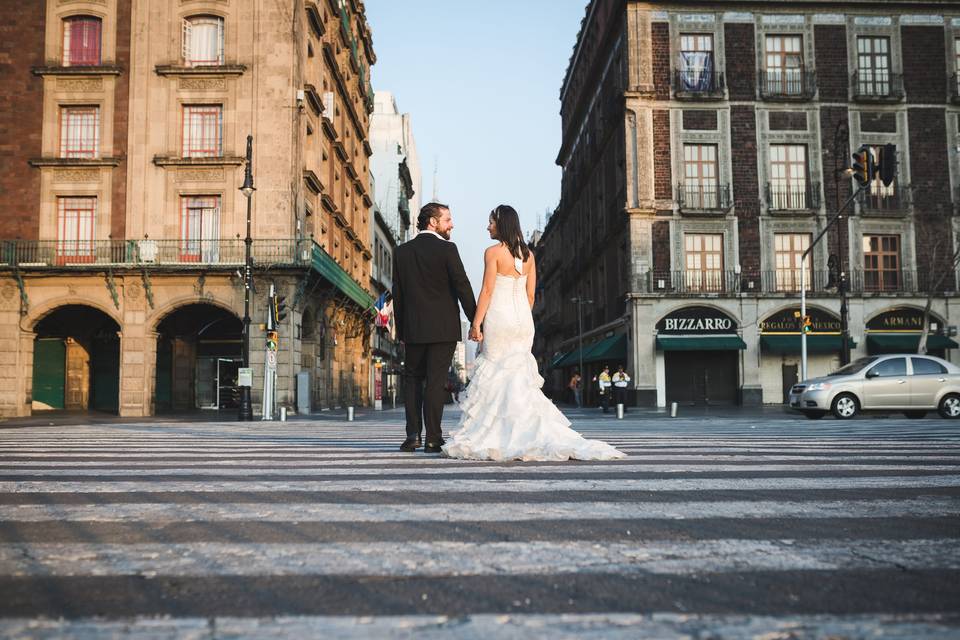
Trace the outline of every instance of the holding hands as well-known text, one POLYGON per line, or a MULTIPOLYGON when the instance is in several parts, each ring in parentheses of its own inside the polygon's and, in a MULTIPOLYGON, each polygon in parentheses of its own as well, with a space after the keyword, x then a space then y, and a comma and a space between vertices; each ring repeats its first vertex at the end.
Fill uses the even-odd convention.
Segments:
POLYGON ((468 336, 469 339, 476 342, 481 342, 483 339, 483 334, 481 329, 478 325, 474 324, 470 328, 468 336))

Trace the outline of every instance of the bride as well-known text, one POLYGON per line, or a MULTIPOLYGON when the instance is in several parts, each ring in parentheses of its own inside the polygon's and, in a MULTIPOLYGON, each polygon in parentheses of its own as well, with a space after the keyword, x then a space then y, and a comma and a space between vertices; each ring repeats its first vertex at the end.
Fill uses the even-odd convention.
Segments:
POLYGON ((510 206, 500 205, 490 213, 488 229, 491 238, 500 242, 484 251, 485 270, 476 313, 470 331, 470 338, 482 342, 472 379, 464 393, 460 405, 463 412, 457 429, 442 448, 446 456, 463 459, 545 461, 576 459, 581 460, 607 460, 627 457, 624 453, 601 441, 585 439, 570 427, 570 422, 540 390, 543 382, 531 351, 535 331, 531 310, 534 299, 536 272, 534 257, 524 241, 517 212, 510 206))

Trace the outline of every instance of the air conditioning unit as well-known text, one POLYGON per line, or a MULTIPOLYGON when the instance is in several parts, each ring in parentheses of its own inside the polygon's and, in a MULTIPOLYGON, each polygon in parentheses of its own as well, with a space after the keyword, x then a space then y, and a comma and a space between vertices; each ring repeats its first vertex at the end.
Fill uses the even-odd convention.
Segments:
POLYGON ((139 258, 141 262, 149 262, 151 263, 156 262, 158 250, 157 242, 153 240, 140 240, 138 243, 139 258))

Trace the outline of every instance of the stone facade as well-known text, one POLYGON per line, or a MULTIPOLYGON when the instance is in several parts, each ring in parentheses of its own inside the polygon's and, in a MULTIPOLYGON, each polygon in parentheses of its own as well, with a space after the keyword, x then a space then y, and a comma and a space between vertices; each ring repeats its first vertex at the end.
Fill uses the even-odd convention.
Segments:
POLYGON ((296 407, 296 374, 309 375, 312 409, 369 403, 372 239, 369 125, 373 102, 369 68, 376 62, 362 0, 300 0, 270 4, 257 0, 195 0, 173 4, 140 0, 44 0, 30 3, 9 2, 0 66, 7 88, 0 124, 7 132, 0 197, 7 212, 0 221, 0 242, 4 249, 0 272, 0 341, 7 346, 0 364, 0 415, 27 415, 42 405, 35 382, 69 397, 72 377, 85 379, 83 409, 100 403, 125 416, 150 415, 166 404, 175 409, 229 406, 233 400, 244 309, 243 274, 247 200, 238 190, 244 178, 246 138, 252 134, 254 191, 250 204, 254 291, 251 296, 250 355, 255 406, 261 404, 265 361, 266 294, 272 283, 290 311, 278 327, 277 406, 296 407), (65 152, 63 115, 70 106, 96 107, 96 150, 76 156, 65 152), (64 30, 77 18, 94 23, 100 63, 69 64, 64 30), (94 309, 109 329, 81 338, 70 319, 90 316, 94 309), (57 379, 58 357, 44 341, 67 343, 66 388, 57 379), (119 343, 117 363, 85 344, 84 340, 119 343), (91 213, 63 213, 78 196, 92 205, 91 213), (42 347, 43 365, 34 366, 34 350, 42 347), (84 346, 84 355, 73 358, 74 344, 84 346), (116 386, 116 397, 104 399, 104 390, 116 386))
MULTIPOLYGON (((892 191, 873 185, 812 251, 805 284, 809 307, 839 318, 840 296, 827 286, 828 257, 838 257, 850 290, 847 313, 854 356, 872 353, 880 342, 866 327, 883 312, 922 310, 932 289, 931 320, 944 356, 953 357, 951 336, 960 319, 952 309, 956 290, 955 253, 960 176, 960 90, 957 86, 960 16, 952 2, 917 2, 893 12, 863 2, 794 3, 782 8, 761 2, 661 3, 590 1, 561 90, 563 138, 557 162, 563 169, 561 202, 548 221, 537 248, 543 291, 536 312, 541 330, 534 346, 549 386, 561 394, 582 349, 588 381, 603 364, 625 363, 633 379, 636 403, 665 405, 677 391, 666 382, 691 379, 673 387, 704 385, 703 402, 719 387, 696 377, 709 369, 696 367, 734 349, 722 376, 737 382, 723 402, 779 403, 800 358, 763 328, 765 319, 799 308, 799 269, 788 266, 850 196, 854 182, 842 172, 859 145, 897 144, 899 168, 892 191), (728 347, 717 347, 728 338, 701 337, 702 353, 690 360, 657 327, 666 316, 697 307, 723 315, 738 327, 728 347), (883 241, 893 273, 881 273, 867 264, 865 243, 883 241), (884 72, 879 82, 863 64, 866 49, 884 72), (773 60, 788 60, 791 71, 778 71, 773 60), (710 73, 701 75, 694 60, 706 60, 710 73), (573 298, 591 302, 581 305, 582 332, 573 298), (604 235, 614 229, 626 246, 604 235), (615 339, 626 339, 626 349, 612 346, 615 339), (563 246, 564 260, 550 259, 563 246)), ((808 375, 824 372, 839 363, 840 353, 827 350, 810 355, 808 375)))

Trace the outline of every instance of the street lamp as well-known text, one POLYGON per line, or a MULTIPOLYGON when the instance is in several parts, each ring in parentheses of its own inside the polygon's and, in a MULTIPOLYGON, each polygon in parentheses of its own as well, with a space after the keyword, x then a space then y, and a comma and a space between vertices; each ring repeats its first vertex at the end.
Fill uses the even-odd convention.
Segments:
POLYGON ((581 377, 581 383, 583 380, 584 373, 583 362, 582 337, 583 332, 582 327, 582 304, 593 304, 593 299, 586 299, 580 296, 577 296, 570 299, 571 302, 577 304, 578 316, 578 347, 579 369, 579 374, 581 377))
POLYGON ((244 283, 243 351, 243 367, 249 377, 241 382, 249 383, 239 386, 240 398, 239 421, 252 421, 253 417, 250 385, 252 378, 249 371, 250 363, 250 298, 253 281, 252 269, 253 265, 252 255, 251 212, 252 197, 255 190, 252 173, 252 135, 248 135, 247 139, 244 181, 240 189, 247 201, 246 220, 244 283))

